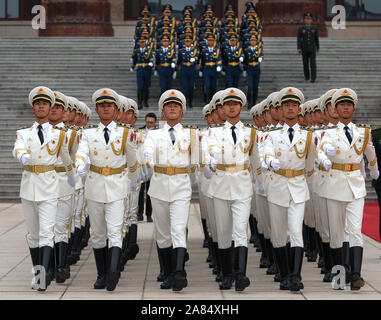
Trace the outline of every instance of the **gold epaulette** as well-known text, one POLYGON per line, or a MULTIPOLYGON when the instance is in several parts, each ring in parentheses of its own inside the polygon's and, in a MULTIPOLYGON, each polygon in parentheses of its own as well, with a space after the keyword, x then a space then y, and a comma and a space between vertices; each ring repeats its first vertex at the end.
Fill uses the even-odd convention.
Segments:
POLYGON ((371 126, 372 125, 366 124, 356 124, 357 127, 364 128, 369 128, 370 130, 371 126))
POLYGON ((257 130, 261 130, 259 128, 254 125, 256 124, 250 123, 245 123, 244 126, 251 128, 255 128, 257 130))
POLYGON ((183 125, 183 128, 193 129, 197 129, 199 128, 195 125, 183 125))
POLYGON ((53 126, 53 129, 62 130, 66 132, 67 131, 69 130, 65 127, 61 127, 53 126))
POLYGON ((97 125, 88 125, 83 128, 84 129, 91 129, 96 128, 99 126, 97 125))
POLYGON ((30 128, 33 126, 24 126, 22 127, 21 127, 15 130, 21 130, 30 128))
POLYGON ((268 128, 265 130, 264 131, 264 132, 268 132, 275 131, 283 129, 282 127, 274 127, 272 128, 268 128))
POLYGON ((313 132, 317 130, 321 130, 323 128, 313 129, 315 128, 310 128, 302 126, 300 126, 301 131, 302 130, 311 131, 313 132))
POLYGON ((338 127, 336 126, 324 126, 320 129, 323 130, 331 129, 335 129, 338 127))
POLYGON ((226 124, 225 123, 222 123, 218 124, 213 124, 209 127, 211 128, 215 128, 222 127, 226 124))
POLYGON ((160 126, 156 125, 152 128, 148 130, 157 130, 160 128, 158 127, 160 126))
POLYGON ((127 128, 135 128, 129 124, 119 123, 118 122, 117 126, 127 128))

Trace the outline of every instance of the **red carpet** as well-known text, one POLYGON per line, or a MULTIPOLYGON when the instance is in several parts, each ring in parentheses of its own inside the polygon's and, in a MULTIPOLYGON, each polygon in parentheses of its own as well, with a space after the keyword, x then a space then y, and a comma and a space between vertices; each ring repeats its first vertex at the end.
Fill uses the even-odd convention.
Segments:
POLYGON ((365 205, 363 218, 362 231, 364 234, 379 242, 381 242, 381 240, 379 234, 379 207, 378 203, 366 203, 365 205))

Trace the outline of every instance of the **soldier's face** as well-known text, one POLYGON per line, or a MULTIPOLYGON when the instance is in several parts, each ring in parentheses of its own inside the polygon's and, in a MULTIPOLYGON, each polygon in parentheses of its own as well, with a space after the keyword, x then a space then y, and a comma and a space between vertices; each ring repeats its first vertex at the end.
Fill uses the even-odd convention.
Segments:
POLYGON ((49 116, 49 120, 54 122, 63 119, 64 109, 63 107, 55 104, 50 109, 49 116))
POLYGON ((265 111, 264 116, 264 117, 267 123, 271 123, 272 122, 272 118, 271 113, 269 110, 265 111))
POLYGON ((221 123, 222 120, 221 120, 217 111, 218 110, 214 110, 211 114, 212 117, 215 124, 217 124, 221 123))
POLYGON ((310 25, 312 24, 312 18, 305 18, 304 20, 305 24, 310 25))
POLYGON ((146 117, 145 121, 147 129, 148 127, 149 129, 154 127, 156 123, 156 122, 155 118, 151 117, 146 117))
POLYGON ((71 119, 69 119, 70 117, 70 112, 68 110, 64 110, 63 112, 63 116, 62 120, 63 122, 67 122, 71 119))
POLYGON ((165 104, 163 108, 163 110, 164 116, 166 120, 180 120, 182 117, 182 113, 183 113, 181 105, 178 103, 172 102, 168 102, 170 103, 165 104))
POLYGON ((33 103, 33 107, 32 109, 34 112, 36 117, 40 119, 42 119, 48 117, 50 110, 50 104, 48 101, 44 100, 37 100, 33 103))
POLYGON ((186 41, 185 42, 186 47, 190 47, 192 42, 193 41, 188 40, 186 41))
POLYGON ((215 124, 215 123, 211 114, 210 114, 205 118, 208 125, 210 125, 215 124))
POLYGON ((299 102, 293 101, 287 101, 283 103, 282 104, 283 110, 283 114, 285 118, 285 119, 292 120, 297 118, 298 117, 298 113, 301 111, 299 102))
POLYGON ((134 116, 134 112, 131 110, 127 110, 129 111, 125 112, 126 116, 125 120, 127 124, 132 124, 134 116))
POLYGON ((236 118, 240 114, 243 109, 243 107, 241 104, 234 101, 227 101, 229 102, 224 103, 223 107, 224 111, 225 114, 228 119, 232 118, 236 118))
POLYGON ((237 42, 236 40, 230 40, 231 46, 234 47, 236 46, 237 42))
POLYGON ((324 122, 323 113, 320 111, 322 110, 318 110, 314 112, 314 114, 315 122, 316 122, 320 124, 322 124, 324 122))
POLYGON ((279 121, 280 120, 279 113, 278 109, 277 109, 273 107, 271 107, 270 110, 271 118, 277 121, 279 121))
POLYGON ((162 44, 164 48, 167 48, 169 44, 169 41, 165 40, 161 42, 163 43, 162 44))
POLYGON ((255 40, 251 40, 253 41, 250 41, 250 45, 253 47, 254 47, 258 44, 257 43, 255 40))
POLYGON ((111 120, 114 118, 114 114, 116 111, 116 107, 114 103, 111 103, 106 102, 102 103, 98 103, 96 106, 96 111, 100 118, 102 120, 106 121, 111 120))
POLYGON ((72 122, 75 120, 76 113, 75 110, 70 110, 69 112, 68 110, 69 116, 69 121, 72 122))
POLYGON ((298 118, 298 122, 300 126, 308 126, 308 124, 304 117, 301 115, 299 115, 298 118))
POLYGON ((328 116, 334 119, 338 119, 338 115, 337 111, 331 104, 330 102, 327 106, 326 111, 327 109, 328 115, 328 116))
POLYGON ((336 106, 336 110, 338 114, 339 118, 346 119, 351 119, 353 114, 355 111, 354 105, 352 102, 348 101, 340 101, 336 106))
POLYGON ((209 47, 213 47, 214 45, 214 40, 207 40, 207 43, 209 47))
POLYGON ((220 106, 221 107, 218 107, 216 112, 218 113, 218 116, 222 122, 226 121, 227 117, 225 113, 225 112, 224 108, 220 106))
POLYGON ((144 48, 146 46, 146 42, 145 41, 143 42, 139 42, 140 46, 140 48, 144 48))

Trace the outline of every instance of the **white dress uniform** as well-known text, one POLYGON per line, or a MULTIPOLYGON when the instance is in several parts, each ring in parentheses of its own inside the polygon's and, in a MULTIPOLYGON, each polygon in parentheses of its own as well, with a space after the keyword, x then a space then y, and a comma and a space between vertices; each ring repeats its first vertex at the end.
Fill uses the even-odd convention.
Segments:
MULTIPOLYGON (((298 291, 303 287, 300 276, 303 256, 303 242, 302 229, 305 207, 305 202, 310 199, 309 190, 305 176, 305 172, 308 174, 313 171, 314 165, 315 153, 314 144, 312 143, 312 131, 301 129, 297 123, 291 128, 285 123, 281 129, 278 128, 268 132, 269 134, 264 143, 265 162, 272 170, 268 178, 268 197, 271 226, 271 236, 281 277, 280 289, 285 289, 289 288, 293 291, 298 291), (285 248, 287 241, 287 235, 290 239, 291 251, 291 256, 294 268, 291 272, 290 283, 287 284, 288 265, 284 263, 286 252, 285 248)), ((302 103, 304 99, 302 92, 296 88, 288 87, 280 91, 281 103, 289 101, 296 101, 302 103)))
MULTIPOLYGON (((232 252, 232 240, 234 240, 234 251, 237 256, 239 267, 236 283, 236 290, 241 291, 250 284, 249 280, 246 276, 247 248, 247 226, 249 219, 251 204, 251 197, 253 196, 252 179, 249 169, 260 170, 258 147, 256 140, 256 129, 245 126, 241 121, 233 125, 227 120, 225 124, 210 129, 210 134, 207 139, 209 155, 206 162, 214 166, 216 171, 211 180, 208 191, 213 198, 218 238, 218 246, 220 253, 224 278, 219 289, 230 289, 232 272, 231 258, 232 252)), ((246 105, 246 98, 241 90, 234 88, 228 88, 223 93, 221 98, 224 104, 230 101, 234 101, 246 105)), ((258 170, 258 181, 262 184, 262 178, 258 170)))
MULTIPOLYGON (((329 170, 326 176, 323 195, 327 200, 327 204, 330 235, 330 247, 332 248, 334 265, 342 264, 341 247, 343 246, 344 232, 347 224, 349 236, 351 275, 351 290, 358 290, 365 284, 360 275, 361 268, 363 240, 361 230, 364 205, 366 193, 365 180, 361 170, 361 163, 365 154, 369 163, 370 174, 373 179, 377 179, 379 175, 376 155, 372 140, 369 126, 356 125, 351 122, 346 124, 339 122, 335 130, 327 130, 322 138, 320 147, 325 153, 319 152, 319 161, 329 170)), ((332 99, 332 106, 336 107, 340 101, 350 101, 356 106, 358 100, 355 92, 351 89, 343 88, 337 90, 332 99)))
MULTIPOLYGON (((192 166, 197 165, 199 157, 198 134, 196 129, 184 128, 181 123, 177 123, 172 129, 166 121, 162 128, 149 131, 144 143, 144 153, 147 162, 154 166, 154 172, 151 178, 148 194, 151 198, 156 238, 163 264, 164 272, 166 279, 161 286, 162 290, 171 288, 175 291, 181 290, 188 285, 184 268, 186 249, 186 229, 188 218, 192 191, 189 171, 192 166), (175 267, 171 269, 171 260, 175 267), (173 277, 170 275, 174 272, 173 277)), ((172 102, 179 104, 184 112, 186 108, 186 100, 183 94, 177 90, 171 89, 164 92, 159 99, 159 112, 161 113, 165 104, 172 102)))
MULTIPOLYGON (((20 196, 22 204, 28 232, 27 236, 27 240, 32 260, 33 266, 42 265, 45 270, 45 285, 39 281, 38 290, 45 290, 50 283, 50 278, 52 250, 54 243, 54 226, 55 226, 59 194, 59 179, 55 170, 58 157, 61 157, 63 166, 68 175, 67 180, 74 186, 75 180, 72 168, 72 162, 68 150, 68 142, 65 129, 57 128, 52 126, 48 123, 40 124, 36 122, 29 128, 17 130, 14 148, 12 153, 15 158, 23 164, 24 168, 21 181, 20 190, 20 196)), ((52 107, 55 102, 55 97, 53 91, 45 87, 38 87, 31 90, 29 97, 29 102, 32 107, 34 102, 40 100, 48 101, 52 107)))

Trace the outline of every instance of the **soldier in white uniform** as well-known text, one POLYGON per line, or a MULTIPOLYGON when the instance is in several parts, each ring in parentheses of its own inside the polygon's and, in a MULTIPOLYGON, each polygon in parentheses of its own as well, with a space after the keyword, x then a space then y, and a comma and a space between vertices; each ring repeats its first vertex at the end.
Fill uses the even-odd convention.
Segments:
POLYGON ((319 160, 328 172, 324 186, 324 196, 327 200, 327 204, 330 235, 330 246, 333 257, 333 265, 343 265, 342 249, 346 224, 349 233, 351 280, 351 290, 358 290, 365 284, 361 276, 361 270, 363 251, 363 243, 361 230, 364 205, 366 193, 365 180, 360 168, 360 164, 365 154, 369 163, 370 176, 374 179, 378 179, 379 174, 376 155, 372 140, 369 126, 353 124, 352 119, 358 100, 356 93, 351 89, 347 88, 337 89, 333 96, 331 103, 338 113, 339 121, 336 129, 326 131, 322 138, 320 147, 323 152, 319 152, 319 160))
MULTIPOLYGON (((57 283, 62 283, 70 277, 70 272, 66 265, 68 242, 70 231, 70 224, 72 216, 74 188, 68 184, 66 171, 62 160, 59 156, 56 163, 55 171, 57 172, 57 178, 59 181, 58 205, 56 218, 56 222, 54 227, 55 241, 54 251, 55 261, 55 278, 57 283)), ((55 98, 55 102, 54 106, 50 108, 49 119, 50 124, 57 127, 64 128, 63 117, 64 113, 67 109, 67 99, 65 95, 57 91, 54 92, 55 98)), ((67 129, 67 136, 70 137, 71 133, 71 129, 67 129)))
POLYGON ((85 197, 87 201, 92 232, 92 240, 98 275, 97 279, 94 285, 94 289, 106 289, 110 292, 114 290, 118 282, 120 274, 120 258, 122 243, 122 233, 124 210, 124 200, 128 191, 124 177, 127 164, 132 187, 136 187, 137 171, 135 135, 129 127, 118 126, 113 120, 114 113, 117 109, 118 99, 117 93, 110 89, 106 88, 97 90, 93 95, 92 99, 101 122, 96 126, 84 129, 76 156, 76 166, 78 174, 82 177, 87 175, 86 165, 87 161, 91 162, 85 185, 85 197), (108 239, 108 248, 106 245, 108 239))
POLYGON ((38 286, 38 290, 45 290, 51 281, 49 273, 50 264, 54 243, 54 228, 56 220, 59 192, 59 181, 55 167, 58 157, 62 159, 62 164, 68 174, 67 182, 74 187, 75 181, 73 170, 68 170, 73 166, 69 154, 66 133, 64 129, 51 126, 48 121, 50 108, 56 103, 54 93, 48 88, 40 86, 33 89, 29 95, 29 102, 33 109, 36 121, 31 127, 18 130, 12 155, 24 166, 20 189, 20 195, 28 231, 27 240, 30 250, 33 266, 40 265, 45 269, 45 284, 41 281, 38 286))
MULTIPOLYGON (((246 230, 250 214, 251 198, 253 194, 251 175, 249 171, 250 165, 255 170, 260 169, 260 164, 256 139, 256 129, 244 126, 240 119, 240 114, 246 104, 246 97, 242 91, 236 88, 227 88, 221 96, 224 112, 227 119, 224 125, 211 128, 207 141, 209 154, 206 163, 210 163, 211 168, 216 171, 210 182, 209 191, 214 201, 215 215, 218 237, 218 246, 220 253, 223 276, 223 280, 220 284, 220 290, 231 289, 233 278, 233 269, 232 260, 233 250, 237 262, 235 276, 235 291, 241 291, 250 285, 250 280, 246 275, 247 253, 247 237, 246 230), (234 248, 232 248, 232 240, 234 240, 234 248)), ((259 182, 263 184, 259 176, 259 182)))
POLYGON ((161 289, 171 289, 178 292, 187 286, 187 281, 185 269, 186 243, 186 228, 192 191, 189 170, 192 164, 198 164, 198 147, 197 130, 184 128, 181 123, 186 107, 186 100, 183 94, 177 90, 169 89, 162 94, 159 101, 159 113, 163 115, 166 121, 160 129, 149 131, 144 143, 144 153, 146 162, 155 168, 152 176, 148 193, 151 198, 155 229, 155 236, 163 262, 164 272, 166 278, 161 285, 161 289))
POLYGON ((303 103, 304 97, 301 91, 295 88, 289 87, 280 90, 280 100, 285 120, 284 127, 270 130, 264 144, 264 151, 266 164, 273 171, 269 174, 267 187, 271 227, 271 238, 281 276, 280 289, 285 290, 298 291, 304 287, 301 281, 301 272, 303 256, 303 242, 302 229, 305 207, 305 203, 309 198, 309 192, 304 172, 312 172, 314 165, 314 146, 312 142, 312 132, 300 128, 297 122, 301 103, 303 103), (291 260, 289 265, 287 262, 286 244, 288 234, 290 238, 291 252, 291 260))

